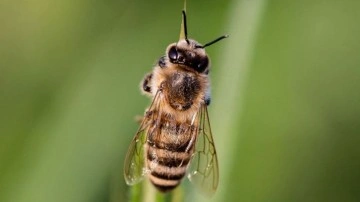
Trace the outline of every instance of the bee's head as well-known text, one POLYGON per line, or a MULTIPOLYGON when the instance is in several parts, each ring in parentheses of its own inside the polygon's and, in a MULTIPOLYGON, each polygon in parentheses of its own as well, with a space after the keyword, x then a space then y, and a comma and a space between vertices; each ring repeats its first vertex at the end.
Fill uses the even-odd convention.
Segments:
POLYGON ((209 63, 209 59, 206 53, 204 48, 199 48, 202 47, 199 43, 194 40, 190 39, 186 40, 184 39, 182 40, 181 40, 177 43, 170 44, 167 49, 166 52, 168 58, 171 63, 183 65, 199 73, 203 73, 208 69, 209 63))
POLYGON ((213 44, 229 36, 226 35, 222 36, 204 45, 199 44, 196 40, 188 39, 187 35, 186 14, 183 10, 183 39, 181 36, 179 42, 175 43, 169 45, 166 50, 166 55, 171 63, 183 65, 199 73, 203 73, 207 74, 208 70, 209 63, 209 59, 206 53, 204 48, 213 44))

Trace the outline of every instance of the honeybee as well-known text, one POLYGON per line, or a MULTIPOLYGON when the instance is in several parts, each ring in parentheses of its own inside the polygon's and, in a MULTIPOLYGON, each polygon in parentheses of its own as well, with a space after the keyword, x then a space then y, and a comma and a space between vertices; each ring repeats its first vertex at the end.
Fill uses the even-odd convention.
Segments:
POLYGON ((222 36, 204 45, 200 45, 197 41, 187 38, 186 13, 183 9, 182 14, 183 19, 182 28, 183 35, 178 42, 170 44, 166 49, 165 55, 161 57, 151 73, 146 75, 141 85, 142 91, 153 98, 150 106, 146 111, 141 124, 135 136, 130 145, 125 161, 124 176, 127 184, 132 185, 137 183, 147 176, 151 182, 159 191, 164 192, 170 191, 179 185, 184 176, 188 173, 188 177, 193 184, 207 194, 213 194, 218 186, 219 176, 218 161, 209 121, 207 107, 210 103, 210 85, 209 78, 210 60, 204 48, 227 37, 227 35, 222 36))

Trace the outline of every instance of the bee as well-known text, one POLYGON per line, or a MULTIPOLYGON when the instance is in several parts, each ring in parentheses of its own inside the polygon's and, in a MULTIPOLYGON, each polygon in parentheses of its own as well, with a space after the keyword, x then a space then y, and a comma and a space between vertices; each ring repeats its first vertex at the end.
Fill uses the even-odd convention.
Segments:
POLYGON ((132 185, 138 183, 146 176, 157 189, 162 192, 168 192, 177 187, 186 174, 193 184, 207 194, 213 194, 218 186, 219 176, 218 161, 209 121, 207 107, 210 103, 210 84, 209 80, 210 60, 204 48, 227 37, 227 35, 222 36, 204 45, 200 44, 196 41, 187 37, 186 14, 183 9, 182 14, 182 29, 179 41, 168 46, 164 55, 158 61, 152 72, 146 75, 141 85, 142 91, 152 97, 152 103, 146 111, 139 128, 129 147, 125 161, 124 176, 127 184, 132 185))

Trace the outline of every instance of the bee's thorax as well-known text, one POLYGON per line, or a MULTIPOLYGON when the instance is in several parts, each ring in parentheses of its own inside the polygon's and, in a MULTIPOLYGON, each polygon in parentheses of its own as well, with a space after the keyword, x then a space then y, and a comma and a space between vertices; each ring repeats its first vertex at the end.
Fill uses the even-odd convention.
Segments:
POLYGON ((176 72, 168 77, 168 79, 164 81, 164 87, 163 91, 165 96, 168 103, 173 109, 181 111, 185 111, 192 107, 192 106, 200 94, 201 86, 198 79, 191 75, 184 73, 176 72))
POLYGON ((209 84, 208 75, 204 74, 200 74, 195 72, 187 71, 182 66, 173 64, 165 68, 157 67, 154 69, 152 83, 152 90, 153 96, 160 88, 163 99, 163 107, 164 112, 174 116, 179 117, 178 119, 184 121, 191 119, 193 115, 197 112, 200 106, 204 103, 206 98, 206 94, 209 88, 209 84))

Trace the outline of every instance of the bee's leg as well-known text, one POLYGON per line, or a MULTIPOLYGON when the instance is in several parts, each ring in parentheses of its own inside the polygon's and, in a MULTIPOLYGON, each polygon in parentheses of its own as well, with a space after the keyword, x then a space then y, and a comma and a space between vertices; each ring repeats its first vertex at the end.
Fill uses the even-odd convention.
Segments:
POLYGON ((161 56, 163 57, 160 57, 158 63, 159 67, 164 68, 166 67, 165 56, 161 56))
POLYGON ((153 114, 153 111, 149 111, 149 109, 147 109, 146 108, 145 113, 144 115, 136 115, 134 119, 136 122, 140 124, 145 120, 149 121, 149 120, 153 114))
POLYGON ((211 98, 210 97, 206 97, 208 98, 205 98, 205 103, 208 107, 209 106, 211 102, 211 98))
MULTIPOLYGON (((141 88, 144 93, 147 94, 151 94, 152 92, 151 82, 152 78, 152 73, 150 73, 146 75, 141 84, 141 88)), ((163 56, 159 58, 158 62, 158 66, 161 68, 165 68, 166 66, 165 56, 163 56)))
POLYGON ((211 101, 210 89, 207 89, 204 100, 205 103, 208 107, 210 105, 211 101))
POLYGON ((147 94, 151 94, 151 87, 152 73, 150 73, 146 75, 143 80, 141 84, 141 88, 144 93, 147 94))
POLYGON ((137 122, 139 124, 141 124, 143 122, 144 118, 144 116, 138 115, 136 115, 134 119, 136 123, 137 122))

